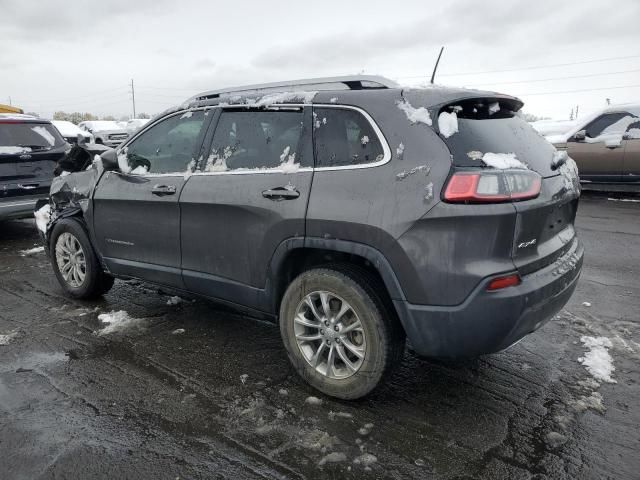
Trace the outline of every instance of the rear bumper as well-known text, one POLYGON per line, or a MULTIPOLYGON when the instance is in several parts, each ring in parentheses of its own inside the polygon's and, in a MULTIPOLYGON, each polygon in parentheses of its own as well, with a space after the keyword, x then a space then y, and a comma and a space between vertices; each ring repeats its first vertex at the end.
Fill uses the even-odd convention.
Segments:
POLYGON ((451 307, 416 305, 400 300, 393 300, 412 347, 420 355, 436 357, 456 357, 475 356, 503 350, 543 325, 562 309, 575 290, 583 262, 584 248, 576 237, 570 249, 553 264, 523 277, 520 285, 493 292, 485 291, 490 278, 482 282, 462 304, 451 307))
POLYGON ((44 198, 45 197, 14 197, 0 200, 0 220, 9 219, 25 218, 33 216, 34 207, 39 199, 44 198))

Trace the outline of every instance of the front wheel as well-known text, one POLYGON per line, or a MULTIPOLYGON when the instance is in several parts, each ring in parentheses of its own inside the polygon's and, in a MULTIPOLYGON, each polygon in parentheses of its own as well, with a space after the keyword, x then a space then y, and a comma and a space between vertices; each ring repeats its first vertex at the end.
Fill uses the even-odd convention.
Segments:
POLYGON ((86 233, 81 224, 74 219, 63 219, 55 224, 50 237, 50 257, 54 272, 60 284, 69 295, 75 298, 84 299, 96 298, 107 292, 113 285, 114 279, 103 271, 86 233))
POLYGON ((315 269, 304 272, 293 281, 285 293, 280 310, 280 326, 281 334, 291 362, 302 377, 315 388, 328 395, 343 399, 355 399, 365 396, 381 384, 384 378, 401 359, 404 349, 405 339, 403 331, 388 305, 377 292, 383 287, 378 280, 366 271, 355 267, 345 266, 332 268, 315 269))

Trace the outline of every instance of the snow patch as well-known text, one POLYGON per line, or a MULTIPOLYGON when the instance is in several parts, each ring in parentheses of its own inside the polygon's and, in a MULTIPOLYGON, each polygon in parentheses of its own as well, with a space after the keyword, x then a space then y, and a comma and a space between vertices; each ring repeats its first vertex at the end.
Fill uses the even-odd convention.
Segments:
POLYGON ((310 405, 320 405, 322 404, 322 400, 319 398, 314 396, 310 396, 305 399, 305 403, 309 404, 310 405))
POLYGON ((180 118, 181 119, 187 118, 191 118, 193 114, 193 112, 192 111, 188 111, 184 113, 180 118))
POLYGON ((500 111, 500 107, 498 102, 494 102, 494 103, 489 104, 488 108, 489 114, 490 115, 492 115, 500 111))
POLYGON ((603 404, 603 399, 600 393, 596 392, 592 392, 590 396, 582 396, 571 404, 575 411, 579 412, 583 412, 590 409, 603 413, 607 410, 606 409, 603 404))
POLYGON ((343 462, 347 460, 346 454, 345 454, 341 452, 333 452, 326 455, 319 461, 318 465, 321 466, 325 465, 327 463, 336 463, 343 462))
POLYGON ((20 255, 24 257, 30 255, 39 253, 44 252, 44 246, 38 246, 40 247, 36 247, 29 249, 20 251, 20 255))
POLYGON ((359 456, 354 459, 353 463, 360 465, 362 465, 365 467, 369 467, 377 462, 377 457, 374 455, 369 453, 365 453, 365 454, 359 456))
POLYGON ((45 127, 41 126, 35 126, 37 127, 32 127, 32 131, 33 131, 44 138, 50 146, 54 146, 55 144, 55 138, 45 127))
POLYGON ((117 151, 117 156, 118 164, 120 171, 126 174, 127 173, 131 172, 131 168, 129 164, 127 155, 128 151, 128 147, 126 147, 117 151))
POLYGON ((32 151, 33 150, 29 147, 13 146, 0 146, 0 154, 14 154, 27 153, 32 151))
POLYGON ((335 412, 331 411, 328 413, 328 417, 330 420, 334 420, 337 418, 345 418, 349 419, 353 418, 353 414, 346 412, 335 412))
POLYGON ((511 168, 518 169, 527 169, 527 166, 521 162, 517 159, 515 153, 495 153, 487 152, 482 156, 482 160, 487 166, 498 169, 507 169, 511 168))
POLYGON ((300 167, 300 164, 295 162, 296 153, 290 153, 290 146, 286 146, 283 152, 280 156, 281 163, 279 167, 284 173, 294 173, 298 171, 300 167))
POLYGON ((337 97, 333 97, 328 101, 331 103, 337 103, 338 99, 337 97))
POLYGON ((171 332, 173 334, 171 335, 176 335, 185 333, 185 329, 181 328, 178 328, 171 332))
POLYGON ((113 312, 98 315, 98 318, 101 323, 107 325, 103 328, 95 333, 100 336, 114 333, 118 333, 134 329, 143 329, 146 322, 144 319, 139 319, 131 317, 129 315, 126 311, 120 310, 122 311, 111 311, 113 312))
POLYGON ((400 143, 397 148, 396 151, 398 157, 403 157, 405 147, 403 143, 400 143))
POLYGON ((425 191, 424 200, 426 200, 427 201, 432 199, 433 197, 433 183, 431 182, 425 186, 425 191))
POLYGON ((298 92, 282 92, 269 94, 265 95, 253 103, 251 104, 257 107, 263 107, 281 103, 293 103, 297 102, 306 103, 311 103, 318 91, 300 91, 298 92))
POLYGON ((406 99, 402 101, 397 103, 398 108, 403 111, 406 115, 408 119, 412 124, 423 123, 429 126, 433 124, 429 113, 427 109, 423 107, 416 108, 411 105, 406 99))
POLYGON ((166 304, 172 306, 177 305, 183 302, 183 300, 181 297, 177 296, 172 296, 167 300, 166 304))
POLYGON ((560 433, 551 431, 545 436, 545 440, 548 446, 553 449, 557 448, 564 444, 568 440, 566 436, 560 433))
POLYGON ((613 346, 611 340, 606 337, 598 337, 582 336, 580 340, 589 351, 582 357, 578 358, 578 360, 596 380, 603 381, 609 383, 618 383, 611 376, 615 369, 612 357, 607 350, 613 346))
POLYGON ((149 172, 147 167, 143 165, 139 165, 134 169, 129 172, 130 173, 134 175, 143 175, 149 172))
POLYGON ((248 374, 243 374, 239 377, 242 384, 245 385, 247 380, 249 376, 248 374))
POLYGON ((364 146, 368 144, 370 140, 368 136, 366 135, 364 135, 360 140, 362 145, 364 146))
POLYGON ((456 112, 455 111, 450 113, 448 112, 441 112, 438 117, 438 127, 441 135, 442 135, 446 138, 448 138, 459 131, 458 128, 458 124, 456 112))
POLYGON ((12 333, 0 335, 0 346, 5 346, 9 344, 12 340, 18 336, 18 332, 12 332, 12 333))
POLYGON ((425 175, 429 175, 431 169, 429 166, 425 165, 422 165, 415 167, 407 171, 403 171, 397 174, 396 175, 396 180, 403 180, 408 177, 408 176, 413 175, 419 172, 425 172, 425 175))
POLYGON ((46 204, 34 213, 37 229, 43 233, 46 233, 47 228, 50 218, 51 209, 49 204, 46 204))
POLYGON ((586 307, 591 307, 592 304, 589 302, 583 302, 582 305, 586 307))

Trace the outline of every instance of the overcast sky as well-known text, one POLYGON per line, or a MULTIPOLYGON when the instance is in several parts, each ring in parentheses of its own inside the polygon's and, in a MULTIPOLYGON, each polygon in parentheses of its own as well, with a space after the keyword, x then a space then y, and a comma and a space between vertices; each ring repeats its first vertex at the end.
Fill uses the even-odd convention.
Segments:
POLYGON ((616 0, 610 3, 599 0, 528 0, 366 1, 325 0, 313 2, 282 0, 260 1, 135 0, 65 1, 0 0, 0 103, 11 103, 49 117, 55 110, 92 112, 102 115, 131 115, 130 81, 134 78, 137 112, 156 113, 200 91, 227 86, 299 78, 363 73, 384 75, 405 84, 417 84, 428 80, 440 46, 446 46, 436 83, 492 89, 522 97, 527 113, 566 119, 573 105, 580 105, 580 116, 605 105, 606 97, 614 103, 640 101, 640 0, 616 0))

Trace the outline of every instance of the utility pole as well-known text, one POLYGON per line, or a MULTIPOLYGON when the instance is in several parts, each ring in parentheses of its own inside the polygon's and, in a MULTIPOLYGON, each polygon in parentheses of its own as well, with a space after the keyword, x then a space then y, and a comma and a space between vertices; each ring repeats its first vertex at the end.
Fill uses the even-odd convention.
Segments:
POLYGON ((136 118, 135 96, 134 85, 134 81, 135 80, 131 79, 131 89, 132 99, 133 113, 133 117, 131 118, 136 118))
POLYGON ((576 105, 575 113, 575 117, 576 119, 578 118, 579 106, 580 105, 576 105))

